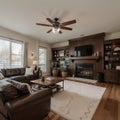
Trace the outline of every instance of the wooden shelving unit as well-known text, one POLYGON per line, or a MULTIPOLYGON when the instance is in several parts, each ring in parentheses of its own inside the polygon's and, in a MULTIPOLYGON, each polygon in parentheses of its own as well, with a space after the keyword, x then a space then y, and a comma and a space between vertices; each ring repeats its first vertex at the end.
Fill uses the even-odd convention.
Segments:
POLYGON ((120 40, 108 40, 110 41, 105 41, 104 48, 104 69, 107 70, 116 70, 116 67, 119 66, 120 66, 120 50, 117 50, 117 48, 120 49, 120 40))
POLYGON ((108 40, 104 42, 104 70, 105 80, 106 82, 115 83, 120 83, 120 69, 117 67, 120 67, 120 49, 119 51, 120 47, 120 39, 116 39, 114 40, 108 40))
MULTIPOLYGON (((52 54, 51 69, 51 76, 52 74, 53 67, 54 68, 60 69, 58 70, 60 71, 64 68, 69 68, 69 47, 67 46, 64 47, 52 48, 52 54)), ((61 74, 59 71, 59 75, 57 76, 61 76, 61 74)))
POLYGON ((69 57, 69 50, 67 46, 66 47, 54 48, 52 48, 52 60, 56 62, 60 62, 60 61, 64 60, 69 57))

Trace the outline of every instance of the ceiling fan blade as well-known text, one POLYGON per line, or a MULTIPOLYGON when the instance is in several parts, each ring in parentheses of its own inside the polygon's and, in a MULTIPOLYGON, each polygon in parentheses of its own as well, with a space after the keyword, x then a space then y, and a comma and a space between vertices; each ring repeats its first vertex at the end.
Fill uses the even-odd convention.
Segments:
POLYGON ((59 31, 60 34, 62 34, 62 31, 59 31))
POLYGON ((36 24, 36 25, 47 26, 47 27, 51 27, 52 25, 45 24, 37 23, 36 24))
POLYGON ((55 22, 49 18, 45 18, 52 24, 55 22))
POLYGON ((66 30, 72 30, 72 28, 62 26, 59 28, 66 30))
POLYGON ((62 25, 63 26, 64 26, 76 23, 76 20, 70 20, 72 21, 63 22, 62 25))
POLYGON ((46 32, 49 33, 53 30, 51 28, 49 31, 46 32))

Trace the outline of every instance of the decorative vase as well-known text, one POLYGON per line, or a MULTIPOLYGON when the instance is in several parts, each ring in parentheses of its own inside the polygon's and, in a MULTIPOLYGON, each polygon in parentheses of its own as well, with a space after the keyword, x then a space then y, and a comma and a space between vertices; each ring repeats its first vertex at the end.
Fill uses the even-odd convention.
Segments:
POLYGON ((45 81, 45 77, 43 75, 42 80, 43 83, 45 81))
POLYGON ((57 77, 58 76, 58 72, 60 71, 53 69, 53 72, 52 70, 53 77, 57 77))
POLYGON ((63 70, 62 75, 63 76, 61 77, 66 78, 68 74, 68 72, 64 72, 63 70))

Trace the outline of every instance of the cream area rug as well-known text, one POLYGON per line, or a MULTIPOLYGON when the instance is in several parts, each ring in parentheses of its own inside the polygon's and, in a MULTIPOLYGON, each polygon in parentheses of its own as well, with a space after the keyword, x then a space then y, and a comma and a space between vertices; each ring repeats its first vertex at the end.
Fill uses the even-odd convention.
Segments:
POLYGON ((95 111, 96 110, 99 103, 104 93, 106 88, 102 87, 94 86, 95 85, 90 85, 82 83, 70 81, 65 81, 65 90, 58 93, 54 95, 51 99, 51 110, 62 116, 68 120, 91 120, 93 115, 94 115, 95 111))

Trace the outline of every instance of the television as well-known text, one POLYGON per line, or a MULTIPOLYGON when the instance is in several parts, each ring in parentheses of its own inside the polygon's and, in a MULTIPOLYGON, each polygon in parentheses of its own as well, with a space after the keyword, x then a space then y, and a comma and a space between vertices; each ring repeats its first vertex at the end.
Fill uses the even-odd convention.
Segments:
POLYGON ((86 45, 82 46, 79 46, 75 47, 75 55, 76 57, 85 56, 92 56, 93 52, 93 46, 91 45, 86 45))

